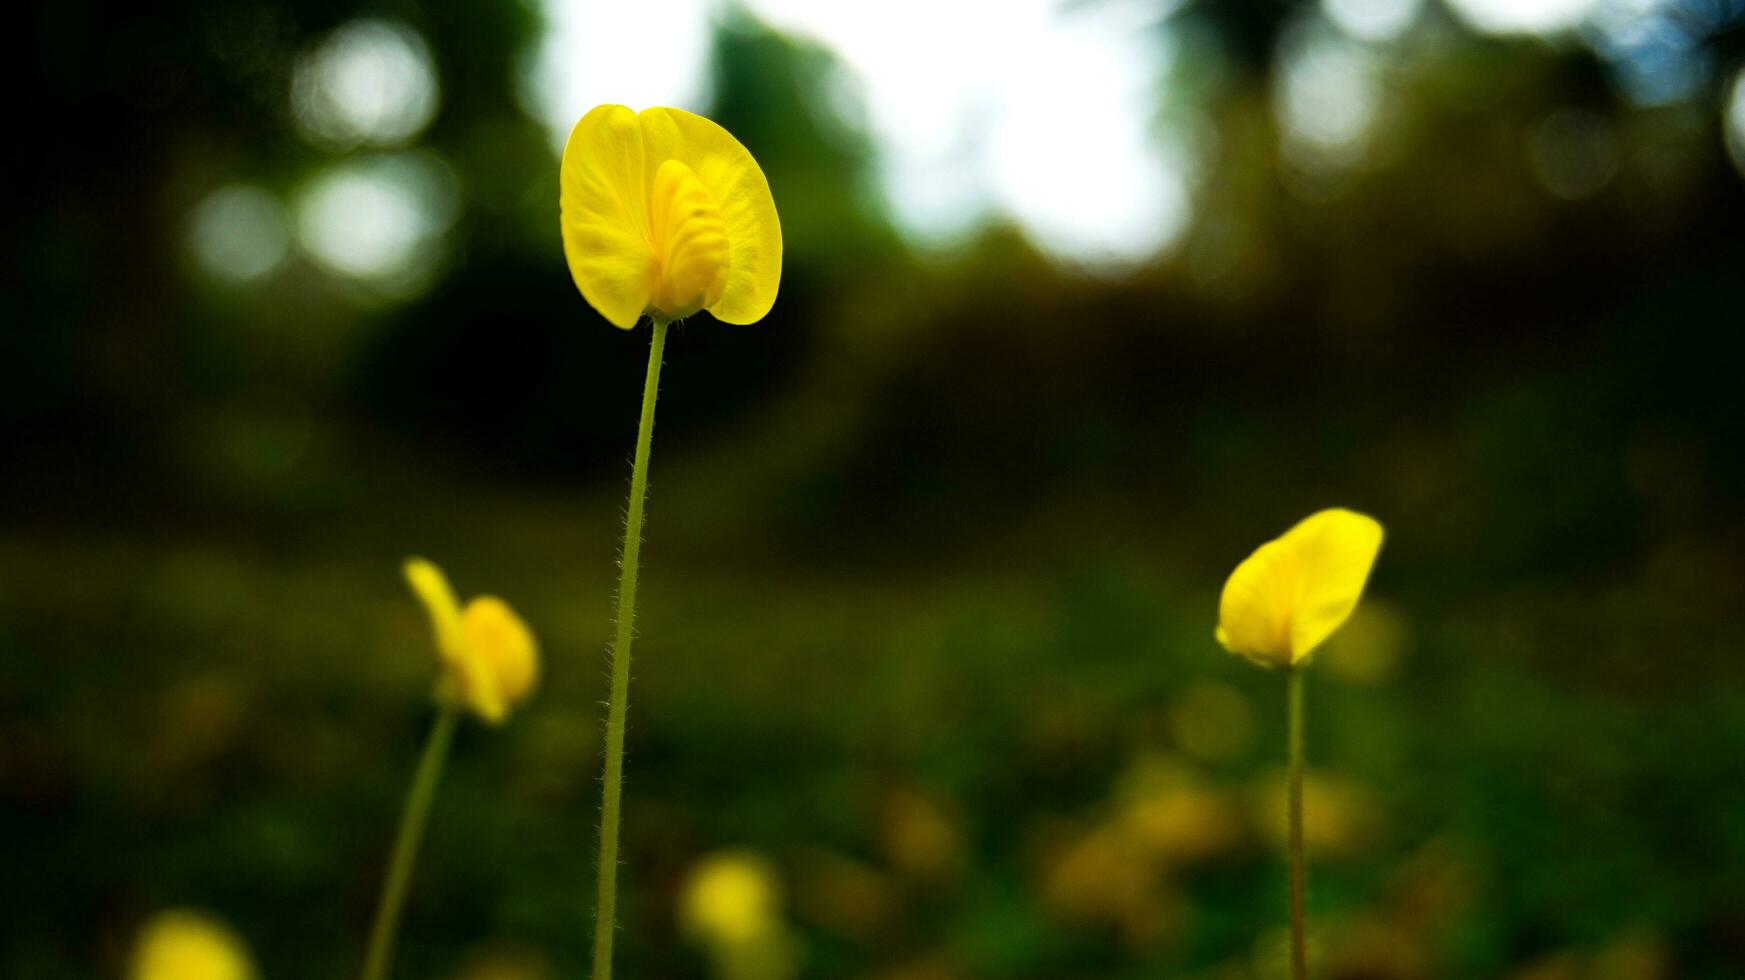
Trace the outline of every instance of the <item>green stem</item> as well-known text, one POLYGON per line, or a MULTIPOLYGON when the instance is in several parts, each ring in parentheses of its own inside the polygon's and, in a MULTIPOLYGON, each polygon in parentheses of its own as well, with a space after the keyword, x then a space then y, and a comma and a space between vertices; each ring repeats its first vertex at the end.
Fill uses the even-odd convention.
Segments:
POLYGON ((401 819, 388 873, 375 919, 362 975, 363 980, 384 980, 388 975, 400 918, 417 852, 437 785, 441 778, 460 715, 458 707, 443 705, 427 739, 401 819))
POLYGON ((1304 811, 1303 788, 1305 761, 1304 741, 1305 685, 1304 669, 1292 667, 1288 672, 1289 830, 1291 949, 1293 980, 1305 980, 1308 976, 1306 942, 1306 871, 1303 834, 1304 811))
POLYGON ((606 737, 593 967, 593 980, 610 980, 615 926, 616 882, 622 789, 622 772, 639 556, 654 417, 667 323, 657 318, 654 323, 641 409, 622 553, 615 636, 611 661, 611 680, 606 737))

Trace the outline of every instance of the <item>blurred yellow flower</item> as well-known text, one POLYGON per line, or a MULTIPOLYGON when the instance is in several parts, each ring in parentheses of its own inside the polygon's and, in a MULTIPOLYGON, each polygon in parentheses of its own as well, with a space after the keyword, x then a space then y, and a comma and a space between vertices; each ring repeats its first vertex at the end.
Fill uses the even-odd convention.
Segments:
POLYGON ((412 589, 425 606, 431 619, 444 672, 438 697, 459 699, 460 704, 488 723, 498 724, 536 689, 540 672, 538 643, 528 627, 506 603, 491 595, 475 597, 462 610, 443 571, 427 559, 408 558, 403 570, 412 589))
POLYGON ((705 857, 689 875, 680 898, 679 916, 686 931, 706 948, 713 975, 723 980, 789 980, 798 970, 800 949, 798 940, 783 915, 784 894, 774 870, 762 856, 748 850, 727 850, 705 857))
POLYGON ((1048 860, 1040 883, 1043 902, 1052 917, 1075 927, 1114 925, 1120 929, 1124 939, 1132 949, 1152 949, 1168 941, 1185 927, 1192 909, 1168 876, 1165 868, 1119 820, 1113 820, 1096 823, 1077 836, 1064 842, 1048 860))
POLYGON ((947 883, 961 873, 965 846, 956 820, 945 803, 923 793, 898 789, 887 801, 884 814, 883 835, 892 863, 898 871, 916 880, 936 884, 947 883))
POLYGON ((241 939, 225 925, 200 914, 185 910, 167 910, 157 914, 143 926, 134 945, 129 980, 253 980, 256 974, 246 948, 241 939))
MULTIPOLYGON (((1383 843, 1388 829, 1388 820, 1383 804, 1373 789, 1355 780, 1325 772, 1305 773, 1304 783, 1305 803, 1304 837, 1307 844, 1317 850, 1343 856, 1357 856, 1374 850, 1383 843)), ((1286 820, 1288 801, 1288 787, 1285 773, 1273 772, 1258 780, 1251 798, 1255 829, 1281 849, 1288 845, 1286 820)))
POLYGON ((685 884, 681 900, 680 917, 687 930, 706 941, 733 944, 748 941, 768 931, 779 922, 783 896, 773 870, 763 858, 746 850, 721 851, 706 857, 694 868, 685 884))
POLYGON ((715 122, 682 110, 656 107, 637 112, 620 105, 601 105, 588 112, 574 127, 565 148, 560 171, 561 230, 566 256, 574 281, 588 302, 612 324, 628 330, 645 314, 668 323, 705 309, 723 322, 746 325, 762 318, 774 304, 783 264, 781 230, 773 198, 762 170, 744 146, 715 122))
POLYGON ((1411 624, 1401 612, 1386 602, 1371 599, 1355 612, 1345 626, 1325 645, 1318 658, 1325 669, 1346 680, 1361 684, 1374 685, 1386 682, 1397 672, 1401 662, 1410 651, 1413 640, 1411 624))
POLYGON ((1226 855, 1240 846, 1247 825, 1238 797, 1208 780, 1204 770, 1176 756, 1147 751, 1130 762, 1115 780, 1112 821, 1126 836, 1134 857, 1173 867, 1226 855))
POLYGON ((862 943, 871 941, 887 928, 900 906, 898 883, 891 876, 870 863, 835 852, 819 848, 806 850, 797 874, 796 893, 797 913, 806 920, 822 926, 829 931, 862 943))
POLYGON ((1327 509, 1306 518, 1277 539, 1263 545, 1235 569, 1223 589, 1216 640, 1228 650, 1269 666, 1288 667, 1303 661, 1351 615, 1358 602, 1384 538, 1382 526, 1371 517, 1343 509, 1327 509))

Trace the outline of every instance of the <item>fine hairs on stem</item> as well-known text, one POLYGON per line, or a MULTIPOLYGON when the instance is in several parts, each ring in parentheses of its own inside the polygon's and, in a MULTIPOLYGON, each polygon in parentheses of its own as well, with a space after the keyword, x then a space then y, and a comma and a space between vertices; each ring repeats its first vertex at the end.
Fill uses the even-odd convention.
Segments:
POLYGON ((1288 670, 1288 783, 1291 955, 1293 980, 1305 980, 1308 976, 1306 942, 1306 872, 1303 833, 1304 812, 1303 789, 1305 758, 1304 744, 1305 672, 1301 667, 1293 667, 1288 670))
POLYGON ((452 739, 460 717, 460 708, 446 702, 441 708, 426 742, 402 816, 393 850, 389 869, 373 926, 361 980, 387 980, 400 919, 417 853, 437 786, 444 770, 452 739))
POLYGON ((612 653, 600 829, 600 847, 592 980, 610 980, 615 926, 616 881, 622 790, 622 772, 638 569, 653 426, 667 322, 655 318, 643 393, 621 559, 621 570, 612 653))

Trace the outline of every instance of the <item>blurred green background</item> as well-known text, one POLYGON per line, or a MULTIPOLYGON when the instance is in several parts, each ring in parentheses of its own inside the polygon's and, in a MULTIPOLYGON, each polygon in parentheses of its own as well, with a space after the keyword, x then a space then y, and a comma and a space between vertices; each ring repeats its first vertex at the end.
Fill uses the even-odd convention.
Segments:
POLYGON ((1252 548, 1323 505, 1365 509, 1390 531, 1365 607, 1317 661, 1310 688, 1311 915, 1325 977, 1707 978, 1745 976, 1745 337, 1745 5, 1735 0, 902 3, 877 17, 909 62, 862 60, 824 27, 836 5, 653 3, 627 37, 628 4, 283 0, 125 5, 66 0, 24 7, 0 352, 0 973, 36 979, 122 976, 134 930, 154 909, 193 905, 233 923, 270 979, 355 972, 404 790, 430 717, 431 640, 398 566, 412 552, 441 561, 462 592, 504 595, 541 635, 548 673, 541 693, 502 730, 463 727, 407 909, 400 977, 583 977, 589 947, 606 631, 647 334, 607 326, 570 284, 556 228, 558 120, 691 71, 689 102, 732 130, 764 164, 783 218, 788 266, 774 314, 746 329, 698 317, 673 332, 659 411, 629 740, 620 974, 633 978, 1279 977, 1283 683, 1216 648, 1211 635, 1221 581, 1252 548), (784 940, 777 955, 740 962, 714 954, 684 910, 701 868, 723 853, 757 872, 784 940), (1134 101, 1096 99, 1096 65, 1145 64, 1134 101), (643 67, 616 82, 584 71, 604 49, 643 67))

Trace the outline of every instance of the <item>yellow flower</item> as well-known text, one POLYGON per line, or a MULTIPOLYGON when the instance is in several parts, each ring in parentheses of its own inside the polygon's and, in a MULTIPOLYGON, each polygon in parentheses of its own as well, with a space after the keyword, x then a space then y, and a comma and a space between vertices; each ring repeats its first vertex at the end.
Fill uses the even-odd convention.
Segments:
POLYGON ((746 148, 715 122, 682 110, 656 107, 638 113, 620 105, 601 105, 588 112, 574 127, 565 148, 560 171, 561 228, 566 257, 576 285, 590 304, 617 327, 632 328, 643 314, 669 322, 705 310, 726 323, 748 324, 763 318, 775 300, 781 275, 782 239, 775 205, 764 174, 746 148))
POLYGON ((733 848, 706 856, 692 869, 682 889, 678 913, 686 932, 703 946, 710 962, 711 972, 718 980, 789 980, 796 974, 802 947, 783 914, 784 894, 775 869, 757 852, 733 848))
POLYGON ((253 980, 255 972, 248 953, 241 939, 227 927, 202 915, 184 910, 168 910, 157 914, 142 928, 134 946, 129 977, 133 980, 253 980))
POLYGON ((428 610, 434 629, 439 656, 445 669, 438 696, 458 698, 462 705, 490 724, 500 723, 516 705, 530 696, 539 681, 540 663, 537 641, 526 625, 506 603, 491 595, 475 597, 462 610, 445 575, 436 565, 422 558, 411 558, 403 566, 409 585, 428 610))
POLYGON ((1356 607, 1384 538, 1382 526, 1373 518, 1344 509, 1326 509, 1305 519, 1276 540, 1264 544, 1236 568, 1223 589, 1216 640, 1228 650, 1269 666, 1289 667, 1303 661, 1347 619, 1356 607))
POLYGON ((781 921, 782 891, 774 870, 764 858, 752 852, 734 849, 710 854, 692 870, 683 890, 679 915, 690 932, 707 941, 732 945, 749 942, 777 927, 781 921))

